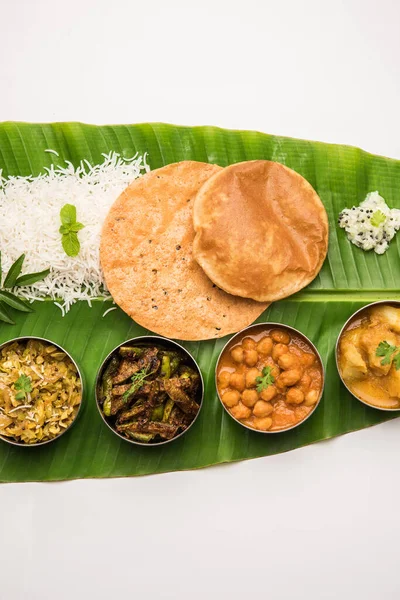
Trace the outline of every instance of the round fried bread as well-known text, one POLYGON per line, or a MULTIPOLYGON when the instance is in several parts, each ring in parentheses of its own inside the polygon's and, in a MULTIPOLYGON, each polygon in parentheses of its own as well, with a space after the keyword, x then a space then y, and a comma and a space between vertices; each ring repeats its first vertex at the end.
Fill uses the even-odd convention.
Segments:
POLYGON ((116 303, 140 325, 163 336, 184 340, 199 340, 221 337, 244 328, 251 323, 263 312, 267 305, 227 294, 214 285, 191 256, 194 236, 192 211, 195 195, 209 177, 222 170, 220 166, 191 161, 184 161, 155 170, 134 181, 120 196, 111 208, 103 226, 100 250, 100 256, 106 284, 116 303))
POLYGON ((318 195, 312 187, 301 175, 279 163, 262 160, 257 160, 234 164, 215 174, 202 186, 195 200, 194 211, 194 226, 196 234, 193 247, 194 258, 213 282, 228 293, 262 302, 278 300, 297 292, 312 281, 321 269, 328 247, 328 221, 325 209, 318 195))

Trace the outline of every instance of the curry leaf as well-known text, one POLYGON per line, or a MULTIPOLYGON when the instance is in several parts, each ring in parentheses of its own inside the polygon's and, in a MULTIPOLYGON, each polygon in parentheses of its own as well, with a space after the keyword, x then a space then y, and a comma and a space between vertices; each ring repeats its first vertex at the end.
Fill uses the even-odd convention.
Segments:
POLYGON ((1 302, 0 303, 0 321, 2 321, 9 324, 14 325, 15 323, 11 318, 7 310, 5 305, 1 302))
POLYGON ((15 295, 11 293, 4 290, 0 290, 0 301, 17 310, 23 312, 33 312, 33 310, 29 304, 25 301, 19 298, 15 295))
POLYGON ((45 269, 44 271, 24 275, 20 276, 15 282, 14 287, 17 287, 31 285, 37 282, 42 280, 49 275, 51 269, 45 269))
POLYGON ((8 272, 4 282, 3 287, 8 288, 12 288, 17 280, 21 272, 23 263, 25 258, 25 254, 22 254, 13 264, 10 268, 8 272))

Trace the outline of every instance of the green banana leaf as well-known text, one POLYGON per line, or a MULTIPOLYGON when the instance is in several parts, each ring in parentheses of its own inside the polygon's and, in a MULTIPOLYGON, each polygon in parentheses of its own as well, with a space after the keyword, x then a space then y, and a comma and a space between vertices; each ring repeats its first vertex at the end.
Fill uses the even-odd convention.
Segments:
POLYGON ((217 357, 227 339, 183 344, 199 362, 205 379, 205 400, 200 416, 188 434, 163 447, 136 447, 119 439, 103 423, 97 411, 94 396, 94 383, 97 371, 103 359, 114 346, 127 339, 147 332, 118 309, 102 317, 110 302, 94 301, 92 309, 85 303, 76 303, 65 318, 51 301, 34 303, 35 313, 15 314, 16 326, 0 324, 0 343, 21 334, 47 337, 64 346, 78 362, 84 375, 86 389, 83 409, 76 424, 60 439, 46 446, 19 448, 0 442, 0 482, 61 480, 78 478, 130 476, 198 468, 220 463, 247 459, 279 453, 385 421, 397 415, 368 408, 353 398, 341 384, 335 365, 334 350, 337 337, 344 322, 355 310, 372 301, 385 298, 400 299, 399 280, 400 235, 393 241, 387 254, 379 257, 373 253, 365 253, 351 245, 335 223, 341 208, 360 202, 369 191, 379 190, 390 206, 400 208, 398 185, 400 181, 400 162, 366 153, 356 148, 277 137, 255 132, 229 131, 211 127, 182 127, 160 124, 97 127, 75 123, 37 124, 4 123, 0 126, 0 167, 5 175, 36 175, 53 162, 68 160, 77 165, 84 157, 94 164, 103 161, 102 154, 114 150, 127 157, 147 151, 149 164, 153 169, 172 162, 189 159, 217 163, 223 166, 239 161, 263 158, 279 161, 301 173, 317 190, 327 209, 331 231, 328 257, 318 277, 308 288, 286 300, 274 303, 258 320, 287 323, 304 332, 318 347, 326 368, 326 384, 323 398, 317 410, 305 423, 290 431, 274 435, 265 435, 244 429, 224 412, 216 395, 214 373, 217 357), (43 151, 48 148, 56 150, 60 158, 43 151))

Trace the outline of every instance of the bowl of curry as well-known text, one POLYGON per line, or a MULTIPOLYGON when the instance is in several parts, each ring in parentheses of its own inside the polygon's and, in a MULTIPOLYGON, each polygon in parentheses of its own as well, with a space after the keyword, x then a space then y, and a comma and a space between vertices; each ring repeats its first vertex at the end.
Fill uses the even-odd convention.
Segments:
POLYGON ((339 374, 343 383, 349 392, 360 401, 369 406, 380 410, 391 411, 400 410, 400 301, 380 301, 368 305, 355 312, 344 325, 339 335, 336 347, 336 362, 339 374))
POLYGON ((299 331, 289 326, 276 323, 263 323, 250 326, 233 336, 220 353, 216 366, 216 385, 219 398, 224 408, 232 418, 246 428, 263 433, 275 433, 289 430, 303 423, 315 410, 321 400, 324 384, 324 367, 317 349, 307 337, 299 331))

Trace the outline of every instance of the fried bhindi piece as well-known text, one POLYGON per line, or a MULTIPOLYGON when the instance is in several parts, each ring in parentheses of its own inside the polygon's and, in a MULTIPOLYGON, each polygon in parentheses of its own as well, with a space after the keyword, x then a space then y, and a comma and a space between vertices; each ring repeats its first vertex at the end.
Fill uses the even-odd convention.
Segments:
POLYGON ((174 401, 170 398, 169 397, 165 403, 163 416, 162 418, 163 422, 168 422, 171 412, 174 406, 174 401))
POLYGON ((160 422, 154 421, 150 421, 145 423, 137 421, 134 422, 121 424, 116 426, 117 430, 121 433, 129 432, 138 433, 159 434, 164 436, 168 436, 168 438, 176 436, 177 430, 177 426, 167 423, 160 422))
POLYGON ((124 358, 132 358, 136 359, 142 356, 143 356, 144 350, 146 349, 135 347, 121 346, 118 351, 120 355, 124 358))
POLYGON ((172 378, 164 382, 164 389, 167 393, 170 398, 180 407, 182 411, 188 414, 194 415, 199 411, 199 406, 184 390, 182 385, 182 381, 178 378, 172 378))
POLYGON ((103 411, 106 416, 110 416, 111 412, 112 395, 113 389, 112 378, 116 371, 119 363, 118 358, 114 356, 110 362, 105 370, 102 381, 103 410, 103 411))
POLYGON ((155 372, 159 369, 160 362, 157 356, 158 352, 157 348, 151 348, 144 351, 143 355, 137 360, 133 361, 127 358, 122 359, 118 369, 117 373, 113 378, 113 385, 124 382, 138 372, 144 369, 147 372, 155 372))
POLYGON ((149 443, 154 437, 154 435, 152 434, 141 433, 137 432, 127 431, 127 435, 131 438, 139 442, 145 443, 149 443))
POLYGON ((134 406, 124 411, 120 412, 117 420, 118 424, 131 420, 132 418, 142 414, 146 411, 147 407, 145 402, 137 401, 134 406))
POLYGON ((122 346, 106 368, 100 388, 103 399, 103 411, 106 417, 111 417, 115 430, 124 436, 142 443, 150 443, 151 441, 172 439, 181 430, 185 430, 193 420, 199 409, 195 396, 200 383, 200 376, 194 369, 184 364, 182 353, 154 347, 138 347, 122 346))

